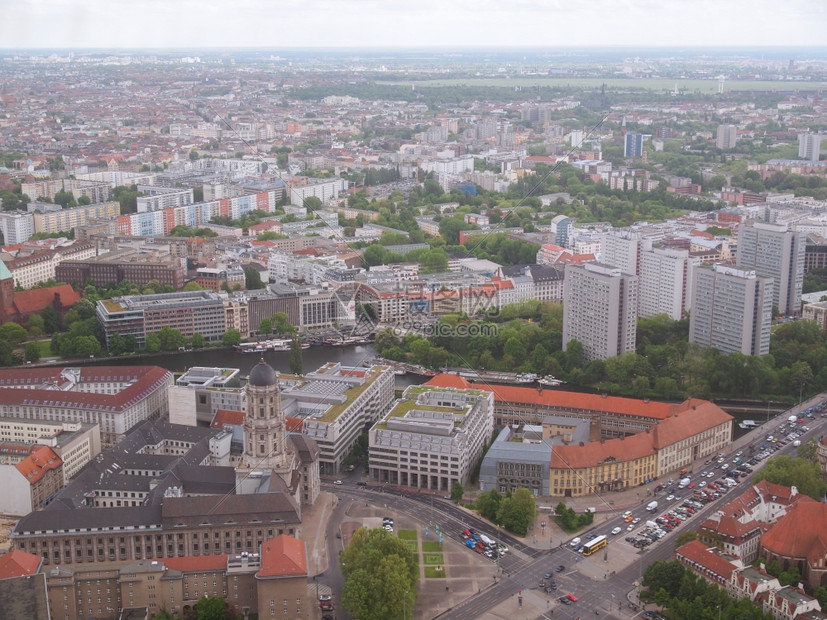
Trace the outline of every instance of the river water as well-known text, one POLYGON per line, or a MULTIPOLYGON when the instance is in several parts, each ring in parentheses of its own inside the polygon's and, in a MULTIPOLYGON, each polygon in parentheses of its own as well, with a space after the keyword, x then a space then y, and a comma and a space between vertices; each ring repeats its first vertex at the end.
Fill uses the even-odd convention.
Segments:
MULTIPOLYGON (((174 372, 183 372, 194 366, 238 368, 243 376, 248 375, 253 366, 261 359, 262 354, 241 354, 232 349, 206 350, 154 355, 144 355, 136 357, 90 360, 89 365, 153 365, 162 367, 174 372)), ((363 362, 377 356, 373 344, 343 347, 311 347, 302 351, 303 365, 303 372, 313 371, 329 362, 338 362, 345 366, 361 366, 363 362)), ((290 373, 289 357, 290 352, 278 352, 265 352, 263 356, 266 362, 279 372, 290 373)), ((420 383, 425 379, 414 375, 396 376, 396 385, 400 388, 420 383)))

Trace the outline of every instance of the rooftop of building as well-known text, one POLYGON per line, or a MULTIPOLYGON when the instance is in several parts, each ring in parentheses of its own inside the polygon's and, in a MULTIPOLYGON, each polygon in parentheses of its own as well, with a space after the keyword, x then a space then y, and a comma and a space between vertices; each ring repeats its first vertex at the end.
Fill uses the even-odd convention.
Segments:
POLYGON ((705 544, 698 540, 693 540, 679 547, 675 552, 675 557, 682 557, 695 564, 703 567, 708 571, 724 579, 729 582, 732 576, 733 571, 737 568, 734 564, 726 560, 715 553, 705 544))
POLYGON ((168 370, 155 366, 89 366, 71 368, 63 367, 21 368, 0 371, 0 404, 77 408, 98 411, 118 412, 144 399, 148 393, 166 383, 171 376, 168 370), (117 383, 124 387, 114 394, 79 391, 74 386, 88 382, 95 383, 117 383))
MULTIPOLYGON (((359 396, 367 390, 382 376, 389 377, 392 372, 389 366, 373 365, 368 368, 350 367, 331 362, 304 376, 302 381, 296 381, 290 388, 282 389, 283 407, 287 410, 291 409, 290 398, 297 411, 292 416, 323 423, 331 423, 337 420, 356 400, 359 396)), ((278 381, 282 382, 283 376, 280 376, 278 381)))
MULTIPOLYGON (((494 393, 495 401, 506 403, 516 403, 559 410, 603 412, 622 415, 630 415, 655 420, 668 418, 674 405, 657 401, 644 401, 626 398, 553 390, 505 385, 487 385, 483 388, 494 393)), ((440 387, 452 387, 457 389, 478 388, 483 387, 472 383, 456 374, 444 373, 431 378, 425 385, 440 387)))
POLYGON ((261 567, 256 576, 261 579, 271 578, 304 577, 308 575, 307 551, 304 541, 285 535, 280 535, 268 541, 261 546, 261 567))
POLYGON ((761 539, 761 546, 770 552, 790 558, 808 558, 814 553, 821 557, 827 549, 827 505, 814 501, 799 501, 788 508, 786 514, 777 521, 761 539))

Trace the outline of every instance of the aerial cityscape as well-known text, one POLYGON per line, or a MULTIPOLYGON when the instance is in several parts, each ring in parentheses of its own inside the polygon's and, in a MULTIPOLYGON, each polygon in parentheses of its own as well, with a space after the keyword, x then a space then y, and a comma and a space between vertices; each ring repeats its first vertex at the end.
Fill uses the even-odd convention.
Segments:
POLYGON ((815 46, 827 25, 827 9, 808 3, 699 3, 691 11, 639 2, 523 5, 312 1, 292 6, 145 3, 141 8, 47 0, 5 5, 0 26, 0 533, 0 617, 73 620, 306 619, 827 619, 827 48, 815 46))

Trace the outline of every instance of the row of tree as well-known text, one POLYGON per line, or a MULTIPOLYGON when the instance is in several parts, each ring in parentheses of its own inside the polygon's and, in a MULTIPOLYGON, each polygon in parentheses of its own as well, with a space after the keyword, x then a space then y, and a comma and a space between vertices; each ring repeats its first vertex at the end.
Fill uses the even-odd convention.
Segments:
POLYGON ((669 400, 688 397, 712 398, 717 396, 759 399, 790 399, 827 389, 827 334, 813 321, 799 321, 777 326, 772 333, 769 356, 748 356, 738 353, 725 354, 713 348, 702 347, 688 342, 688 317, 675 321, 664 315, 637 319, 637 350, 604 360, 586 362, 582 344, 573 339, 562 349, 562 303, 530 301, 489 310, 484 319, 474 320, 463 314, 451 314, 441 317, 440 324, 429 337, 410 333, 400 338, 390 329, 377 334, 375 345, 380 356, 437 369, 444 365, 552 375, 576 387, 638 397, 653 397, 669 400))
POLYGON ((670 620, 772 620, 773 616, 765 613, 746 597, 738 599, 730 598, 726 591, 697 576, 677 560, 666 561, 660 560, 647 567, 643 579, 643 584, 648 589, 641 593, 641 598, 652 600, 662 608, 661 615, 670 620))

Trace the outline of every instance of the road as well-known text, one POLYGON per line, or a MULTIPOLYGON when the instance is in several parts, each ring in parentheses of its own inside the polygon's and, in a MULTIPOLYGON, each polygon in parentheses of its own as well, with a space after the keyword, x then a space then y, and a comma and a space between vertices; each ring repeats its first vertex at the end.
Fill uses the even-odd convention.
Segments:
MULTIPOLYGON (((531 597, 536 608, 544 599, 554 618, 568 619, 597 617, 618 618, 642 617, 642 611, 634 615, 628 606, 628 597, 647 566, 656 561, 670 558, 674 550, 674 538, 683 531, 696 528, 710 514, 732 499, 753 481, 754 473, 742 478, 737 486, 717 500, 705 505, 686 523, 643 551, 638 551, 623 539, 628 533, 620 510, 588 531, 609 535, 610 543, 606 550, 585 559, 566 545, 549 550, 537 549, 502 531, 497 532, 496 537, 513 551, 501 558, 501 578, 479 593, 435 617, 447 620, 470 620, 484 616, 487 612, 522 592, 524 597, 531 597), (537 587, 544 573, 561 564, 569 569, 555 577, 560 589, 548 595, 537 587), (567 607, 556 599, 569 591, 579 599, 567 607), (610 531, 618 525, 623 532, 613 537, 610 531)), ((343 542, 335 537, 348 505, 354 501, 392 504, 394 509, 404 512, 424 525, 439 524, 445 538, 459 541, 461 532, 469 526, 490 533, 491 524, 477 518, 450 502, 431 495, 393 488, 355 486, 356 474, 343 486, 323 485, 325 489, 336 493, 341 499, 327 527, 329 558, 336 558, 343 542)), ((767 434, 774 434, 787 421, 788 411, 748 433, 732 444, 725 458, 730 464, 738 450, 748 457, 748 445, 760 446, 767 434)), ((641 519, 641 524, 681 504, 693 491, 680 491, 681 498, 666 502, 664 492, 655 498, 660 503, 655 514, 646 511, 645 506, 653 498, 647 498, 631 510, 633 516, 641 519)), ((340 593, 344 584, 337 562, 332 560, 324 581, 340 593)), ((811 428, 800 440, 819 437, 827 420, 818 417, 802 425, 811 428)), ((699 461, 695 465, 693 479, 700 481, 697 474, 720 466, 699 461)), ((822 401, 821 395, 789 410, 796 413, 822 401)), ((795 448, 790 442, 775 454, 794 454, 795 448)), ((715 482, 726 472, 717 468, 715 482)), ((339 609, 337 619, 347 619, 347 615, 339 609)))

